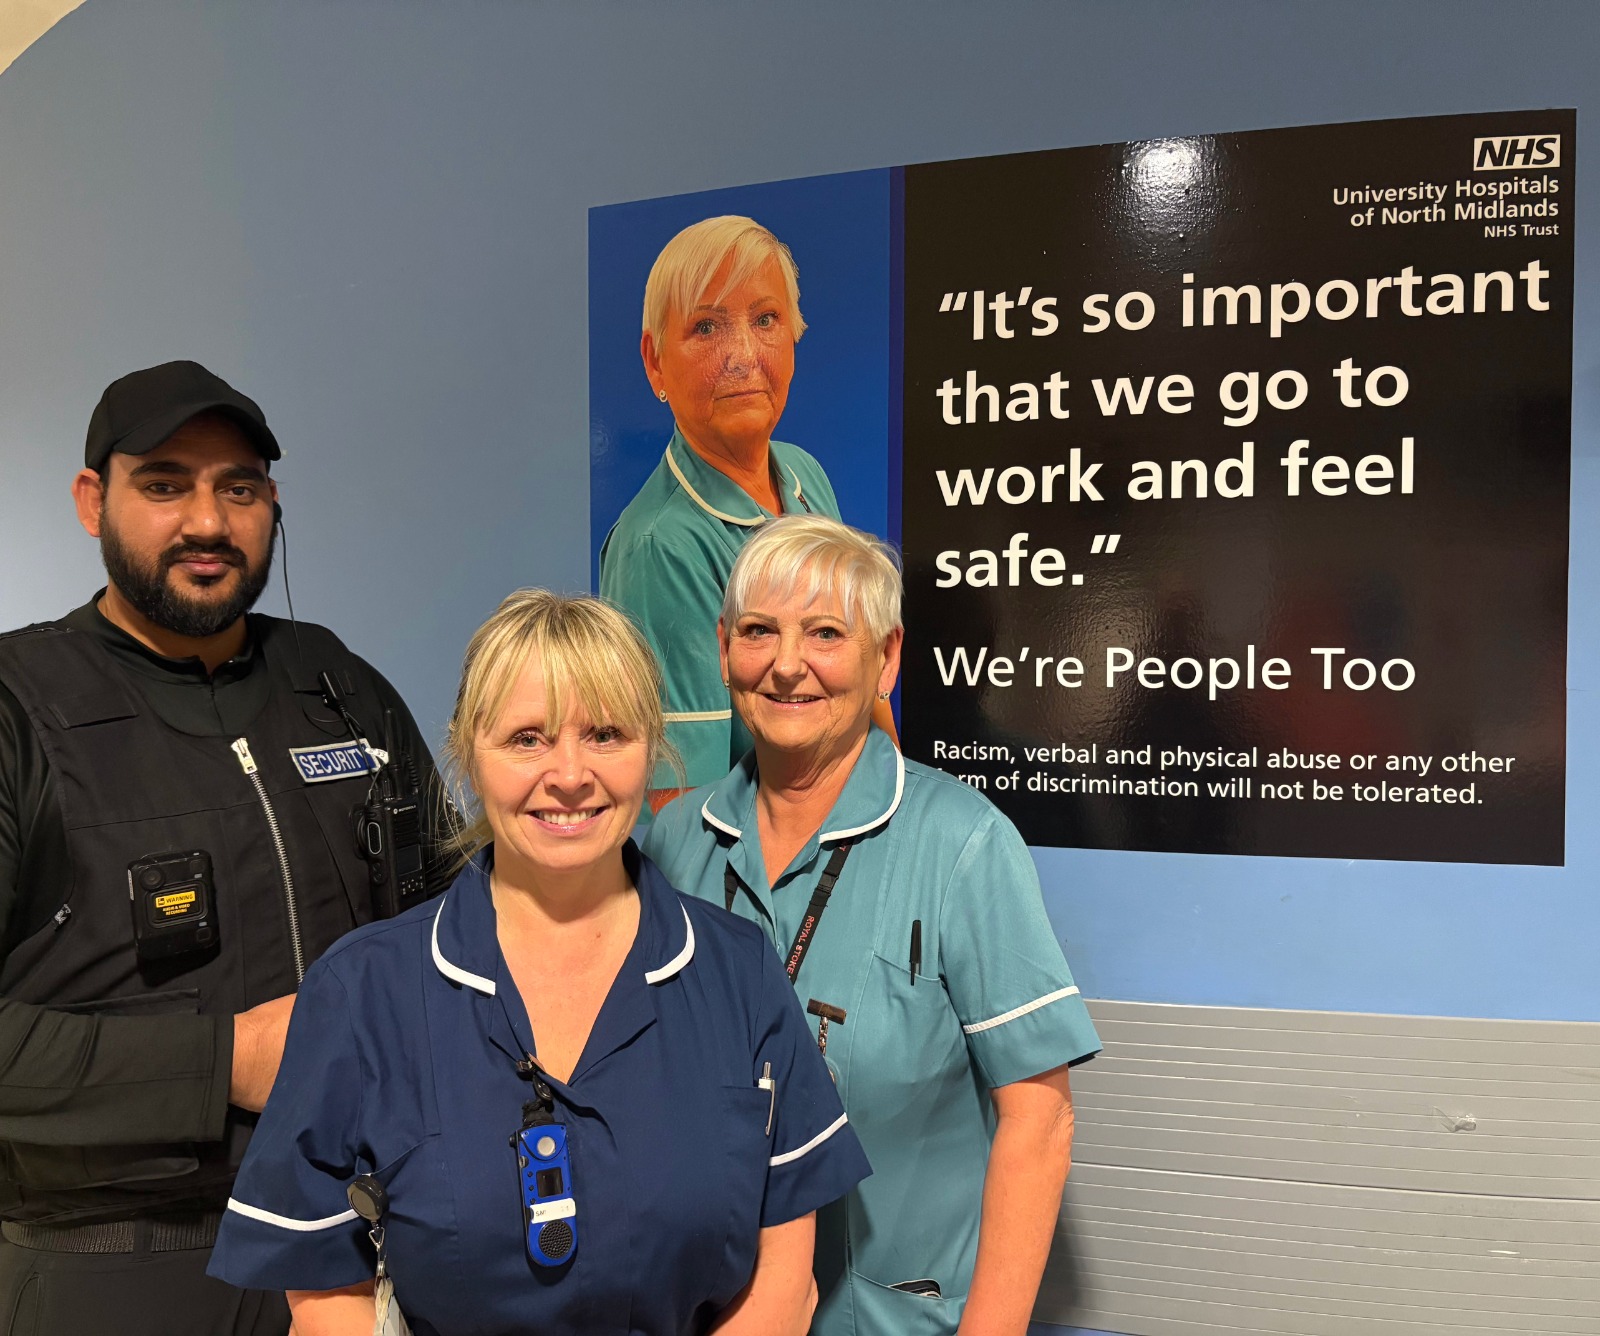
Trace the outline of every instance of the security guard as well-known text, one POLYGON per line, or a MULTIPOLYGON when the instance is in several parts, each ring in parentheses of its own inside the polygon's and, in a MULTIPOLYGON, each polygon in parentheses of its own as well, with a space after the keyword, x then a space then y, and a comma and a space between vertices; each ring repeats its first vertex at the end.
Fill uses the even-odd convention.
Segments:
POLYGON ((171 1336, 286 1332, 283 1296, 233 1290, 203 1274, 234 1172, 276 1072, 294 992, 308 965, 341 935, 373 916, 436 890, 433 762, 405 705, 382 677, 321 627, 247 614, 268 579, 279 507, 268 469, 281 451, 258 406, 195 362, 174 362, 132 373, 109 386, 93 414, 74 495, 80 523, 100 543, 109 585, 67 617, 0 636, 0 1257, 0 1330, 49 1336, 101 1332, 171 1336), (358 853, 356 820, 367 816, 368 856, 358 853), (400 856, 384 858, 383 834, 400 856))

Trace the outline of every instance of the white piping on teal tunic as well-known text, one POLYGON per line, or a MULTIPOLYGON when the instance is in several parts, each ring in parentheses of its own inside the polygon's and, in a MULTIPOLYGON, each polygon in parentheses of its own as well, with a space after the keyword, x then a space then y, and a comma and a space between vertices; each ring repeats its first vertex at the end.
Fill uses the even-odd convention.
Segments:
POLYGON ((755 821, 758 774, 753 752, 720 782, 686 795, 660 812, 645 845, 676 885, 721 905, 727 864, 740 875, 735 912, 760 924, 781 958, 828 857, 826 847, 850 839, 853 849, 797 979, 797 994, 845 1009, 847 1021, 830 1027, 828 1053, 849 1117, 876 1171, 840 1206, 825 1208, 818 1218, 817 1267, 821 1296, 812 1336, 896 1336, 905 1331, 949 1335, 958 1325, 975 1258, 984 1173, 995 1120, 989 1090, 1089 1057, 1100 1045, 1044 910, 1033 861, 1016 830, 982 795, 944 773, 905 759, 875 727, 823 828, 769 886, 755 821), (890 1288, 899 1282, 937 1280, 943 1296, 936 1300, 890 1288), (909 944, 912 922, 920 922, 921 968, 912 978, 909 944))
MULTIPOLYGON (((709 504, 692 485, 678 464, 669 442, 664 455, 664 461, 685 492, 700 508, 719 520, 745 527, 756 527, 774 516, 759 506, 754 517, 741 517, 732 515, 709 504)), ((792 467, 779 463, 785 469, 793 483, 792 495, 807 512, 811 509, 802 492, 802 484, 798 474, 792 467)))
MULTIPOLYGON (((815 837, 819 844, 828 844, 863 835, 888 821, 898 808, 903 797, 905 778, 905 762, 902 754, 896 749, 894 757, 896 778, 893 796, 887 807, 882 813, 860 825, 843 829, 821 832, 815 837)), ((735 827, 720 819, 710 811, 711 796, 701 806, 701 814, 707 822, 723 832, 737 839, 742 839, 742 829, 735 827)))
MULTIPOLYGON (((600 593, 633 615, 662 664, 667 734, 682 755, 690 786, 717 778, 750 746, 749 736, 731 709, 721 678, 715 630, 728 573, 750 532, 773 516, 754 502, 732 479, 709 465, 675 432, 659 463, 608 534, 600 556, 600 593)), ((796 446, 775 440, 769 444, 784 510, 839 518, 837 503, 825 473, 815 459, 796 446)), ((651 779, 654 787, 678 787, 683 781, 664 763, 651 779)))

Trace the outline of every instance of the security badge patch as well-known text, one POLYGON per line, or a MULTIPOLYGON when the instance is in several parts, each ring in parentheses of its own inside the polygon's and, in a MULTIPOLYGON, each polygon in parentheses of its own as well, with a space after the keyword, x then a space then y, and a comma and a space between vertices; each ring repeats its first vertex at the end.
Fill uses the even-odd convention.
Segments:
POLYGON ((311 747, 289 748, 288 753, 304 783, 311 784, 342 780, 376 772, 389 760, 387 753, 371 746, 365 738, 311 747))

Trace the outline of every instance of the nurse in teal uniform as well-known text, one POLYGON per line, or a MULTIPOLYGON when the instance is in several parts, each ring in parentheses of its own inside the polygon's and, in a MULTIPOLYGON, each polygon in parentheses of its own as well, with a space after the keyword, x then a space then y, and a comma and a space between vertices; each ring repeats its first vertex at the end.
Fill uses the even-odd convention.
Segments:
POLYGON ((1099 1042, 1043 908, 1034 863, 1014 826, 978 792, 939 771, 906 760, 872 720, 896 679, 902 641, 899 575, 888 549, 869 536, 824 518, 797 516, 774 520, 746 543, 731 573, 719 625, 720 660, 734 706, 755 745, 724 779, 683 796, 660 812, 645 848, 675 885, 733 908, 762 927, 786 964, 875 1173, 844 1200, 819 1214, 815 1266, 821 1298, 812 1330, 825 1336, 905 1336, 921 1332, 1024 1336, 1048 1251, 1070 1158, 1073 1120, 1067 1068, 1099 1051, 1099 1042))
MULTIPOLYGON (((640 353, 652 390, 671 411, 675 427, 661 461, 611 529, 600 554, 600 592, 638 622, 663 668, 668 736, 681 756, 689 786, 713 782, 748 749, 751 740, 733 711, 720 673, 714 630, 732 561, 755 528, 776 515, 791 513, 840 517, 833 489, 820 464, 802 448, 771 439, 787 401, 798 342, 806 327, 800 313, 797 269, 788 248, 764 226, 744 216, 706 218, 677 234, 658 255, 646 283, 640 353)), ((652 806, 673 795, 676 778, 663 767, 653 779, 652 806)), ((879 722, 892 729, 892 717, 884 709, 879 722)))

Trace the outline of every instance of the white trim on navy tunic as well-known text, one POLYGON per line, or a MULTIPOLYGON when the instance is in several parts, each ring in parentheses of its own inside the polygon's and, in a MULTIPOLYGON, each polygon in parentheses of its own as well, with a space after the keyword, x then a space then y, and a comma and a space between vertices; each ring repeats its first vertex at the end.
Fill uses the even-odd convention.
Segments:
POLYGON ((802 1158, 831 1137, 848 1122, 847 1114, 841 1113, 839 1117, 825 1129, 803 1145, 795 1149, 770 1158, 769 1167, 779 1167, 802 1158))
POLYGON ((439 908, 434 917, 431 942, 433 960, 440 973, 456 982, 473 988, 479 992, 494 997, 497 987, 494 981, 461 968, 446 960, 440 948, 438 937, 439 923, 449 896, 448 892, 440 897, 439 908))
POLYGON ((692 959, 695 947, 694 931, 686 909, 680 904, 680 909, 683 913, 686 936, 686 941, 682 950, 671 960, 657 969, 646 971, 645 976, 646 983, 652 985, 666 981, 681 971, 692 959))
POLYGON ((300 1232, 315 1232, 332 1228, 358 1218, 357 1212, 351 1208, 341 1213, 316 1220, 306 1221, 280 1215, 239 1201, 231 1197, 227 1200, 227 1209, 249 1218, 284 1229, 300 1232))
MULTIPOLYGON (((473 973, 454 964, 445 958, 439 944, 438 931, 449 892, 440 898, 439 908, 434 917, 431 942, 434 963, 441 974, 458 983, 466 985, 488 996, 496 994, 495 981, 473 973)), ((685 930, 685 943, 681 950, 662 966, 645 972, 645 983, 653 985, 666 981, 682 971, 693 958, 695 946, 694 932, 687 910, 680 904, 685 930)))

